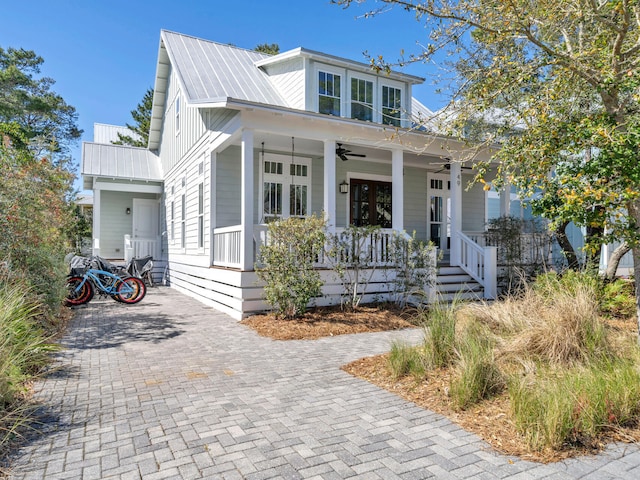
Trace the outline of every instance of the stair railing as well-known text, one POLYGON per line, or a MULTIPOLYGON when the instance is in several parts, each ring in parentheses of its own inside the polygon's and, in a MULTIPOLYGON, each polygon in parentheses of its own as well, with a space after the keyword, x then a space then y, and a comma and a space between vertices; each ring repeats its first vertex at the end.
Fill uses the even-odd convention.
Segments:
POLYGON ((452 241, 457 242, 457 250, 459 254, 457 261, 452 258, 452 262, 456 264, 483 287, 485 299, 495 299, 497 295, 497 247, 491 246, 480 246, 465 234, 461 232, 458 232, 453 235, 452 241))

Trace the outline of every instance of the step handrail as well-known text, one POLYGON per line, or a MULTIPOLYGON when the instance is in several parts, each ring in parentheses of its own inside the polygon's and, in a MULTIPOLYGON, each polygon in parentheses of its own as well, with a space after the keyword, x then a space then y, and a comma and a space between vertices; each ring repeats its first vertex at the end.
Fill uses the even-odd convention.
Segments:
POLYGON ((491 246, 486 246, 482 247, 462 232, 458 232, 454 236, 454 241, 458 242, 458 251, 459 253, 458 266, 482 286, 484 290, 484 298, 489 299, 495 299, 497 295, 497 247, 491 246))

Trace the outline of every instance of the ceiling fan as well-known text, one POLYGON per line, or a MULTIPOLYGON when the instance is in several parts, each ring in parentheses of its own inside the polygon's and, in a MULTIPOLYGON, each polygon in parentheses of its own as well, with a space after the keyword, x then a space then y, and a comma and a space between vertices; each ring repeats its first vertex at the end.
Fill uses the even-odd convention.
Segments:
MULTIPOLYGON (((450 172, 451 168, 451 163, 450 159, 446 158, 447 162, 448 163, 441 164, 443 168, 441 168, 434 173, 439 173, 445 170, 450 172)), ((462 165, 461 168, 463 170, 471 170, 474 168, 472 167, 462 165)))
POLYGON ((337 142, 336 154, 341 160, 345 161, 349 160, 349 157, 359 157, 363 158, 367 156, 364 154, 351 153, 351 152, 352 151, 342 147, 342 144, 338 143, 337 142))

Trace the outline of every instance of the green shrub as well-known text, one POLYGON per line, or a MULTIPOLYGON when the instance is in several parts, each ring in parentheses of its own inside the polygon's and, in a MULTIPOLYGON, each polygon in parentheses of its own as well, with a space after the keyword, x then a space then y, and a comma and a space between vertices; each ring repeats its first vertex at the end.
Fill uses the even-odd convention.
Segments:
POLYGON ((405 343, 393 341, 388 359, 388 365, 394 378, 397 379, 407 375, 412 375, 418 380, 424 379, 426 372, 426 367, 423 355, 419 347, 409 345, 405 343))
POLYGON ((317 257, 323 250, 325 239, 324 229, 325 221, 315 215, 304 219, 294 217, 269 223, 268 232, 268 242, 260 249, 259 260, 262 264, 256 271, 258 277, 266 283, 264 290, 266 301, 275 309, 276 315, 281 315, 287 318, 294 318, 304 313, 311 299, 321 293, 322 283, 319 272, 314 267, 317 257))
POLYGON ((619 279, 615 281, 605 284, 602 292, 601 307, 603 314, 615 317, 627 318, 636 315, 636 304, 634 294, 634 286, 632 282, 619 279))
POLYGON ((503 377, 495 361, 493 353, 493 343, 490 332, 478 323, 474 322, 467 326, 457 342, 456 351, 458 358, 456 364, 456 373, 451 382, 450 389, 450 395, 454 404, 457 408, 464 409, 500 392, 504 386, 503 377))

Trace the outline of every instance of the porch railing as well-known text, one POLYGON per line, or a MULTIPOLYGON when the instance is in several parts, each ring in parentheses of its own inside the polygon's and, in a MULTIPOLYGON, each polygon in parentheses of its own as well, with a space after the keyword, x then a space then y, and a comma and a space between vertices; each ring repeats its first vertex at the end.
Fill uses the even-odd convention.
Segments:
MULTIPOLYGON (((213 229, 213 265, 234 268, 241 268, 242 261, 240 257, 241 237, 241 225, 213 229)), ((390 252, 393 230, 389 229, 382 229, 362 240, 361 248, 369 253, 370 257, 368 261, 373 265, 382 266, 389 264, 390 258, 390 252)), ((257 261, 260 249, 264 245, 269 245, 268 225, 261 224, 253 226, 254 236, 254 263, 257 261)), ((323 252, 319 252, 315 266, 319 268, 331 267, 323 252)), ((343 242, 347 245, 342 253, 346 262, 354 255, 349 247, 347 242, 343 242)), ((338 227, 335 234, 344 235, 346 230, 338 227)))
POLYGON ((482 246, 473 239, 459 231, 451 240, 458 242, 458 246, 460 267, 483 287, 484 291, 484 297, 488 299, 494 299, 497 295, 497 248, 493 246, 482 246))
POLYGON ((241 253, 241 246, 242 238, 240 225, 225 227, 213 229, 213 265, 218 266, 236 268, 240 268, 242 264, 241 253))
POLYGON ((133 258, 151 256, 155 258, 159 258, 158 249, 160 242, 158 238, 133 238, 128 234, 124 236, 124 259, 127 263, 133 258))
MULTIPOLYGON (((552 256, 551 242, 547 233, 526 233, 519 233, 518 243, 515 248, 519 259, 524 265, 552 265, 552 256)), ((509 262, 501 253, 504 249, 504 245, 499 245, 498 238, 484 231, 480 232, 465 232, 465 235, 480 246, 493 246, 498 247, 498 266, 503 266, 509 262)))

